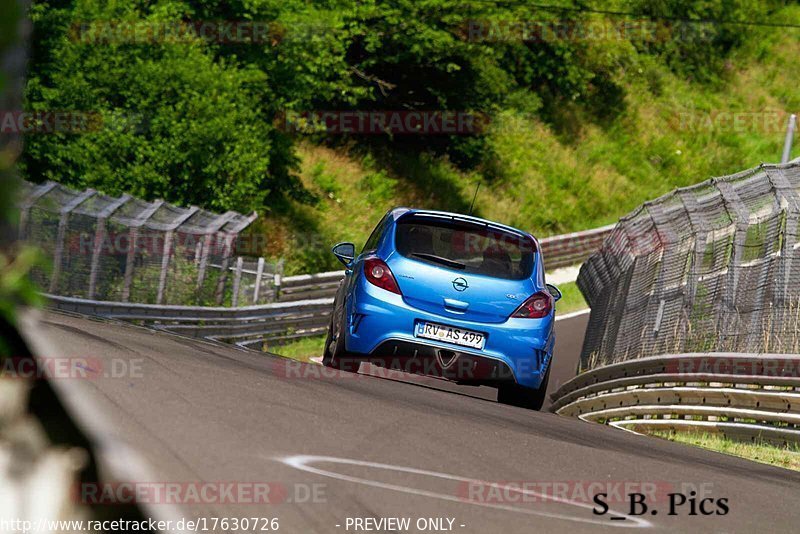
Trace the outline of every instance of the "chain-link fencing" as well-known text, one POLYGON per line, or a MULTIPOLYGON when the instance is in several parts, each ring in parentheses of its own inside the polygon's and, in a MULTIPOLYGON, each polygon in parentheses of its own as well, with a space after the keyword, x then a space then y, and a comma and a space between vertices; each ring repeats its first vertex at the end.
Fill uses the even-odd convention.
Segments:
POLYGON ((243 251, 256 251, 258 234, 241 234, 256 218, 256 213, 246 216, 232 211, 219 215, 196 207, 182 208, 160 201, 148 202, 128 196, 111 197, 93 190, 77 191, 53 182, 37 185, 25 183, 19 197, 19 238, 41 248, 51 269, 37 269, 32 275, 39 287, 50 294, 104 301, 162 304, 211 305, 238 306, 272 302, 277 292, 282 266, 257 258, 238 256, 243 251))
POLYGON ((621 219, 600 250, 582 266, 577 283, 592 309, 581 358, 581 370, 632 359, 663 354, 717 351, 764 353, 800 353, 800 242, 797 235, 800 216, 800 160, 780 165, 764 165, 730 176, 715 178, 691 187, 682 188, 648 203, 621 219))

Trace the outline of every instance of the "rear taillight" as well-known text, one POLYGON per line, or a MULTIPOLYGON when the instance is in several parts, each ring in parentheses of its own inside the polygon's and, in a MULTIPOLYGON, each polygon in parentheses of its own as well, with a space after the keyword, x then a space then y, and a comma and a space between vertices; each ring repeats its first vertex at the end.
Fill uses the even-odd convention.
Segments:
POLYGON ((372 284, 383 289, 400 295, 401 292, 391 271, 384 261, 378 258, 369 258, 364 260, 364 273, 367 280, 372 284))
POLYGON ((553 307, 553 297, 549 292, 541 291, 536 293, 523 302, 512 315, 513 318, 542 318, 549 315, 553 307))

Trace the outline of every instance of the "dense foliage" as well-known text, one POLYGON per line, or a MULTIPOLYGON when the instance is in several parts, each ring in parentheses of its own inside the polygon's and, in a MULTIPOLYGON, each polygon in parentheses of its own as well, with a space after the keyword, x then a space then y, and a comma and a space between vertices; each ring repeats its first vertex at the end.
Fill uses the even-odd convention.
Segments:
MULTIPOLYGON (((550 9, 520 1, 380 0, 242 0, 230 3, 205 0, 73 0, 48 0, 34 3, 35 43, 27 91, 27 110, 87 111, 102 117, 100 127, 88 132, 28 136, 23 172, 32 180, 52 179, 79 186, 222 209, 250 210, 282 206, 285 198, 309 198, 298 179, 294 137, 284 129, 286 113, 316 110, 450 110, 487 114, 491 119, 510 113, 542 120, 567 139, 576 132, 576 115, 608 128, 625 110, 625 71, 638 65, 640 55, 658 58, 674 72, 700 83, 714 84, 725 76, 725 55, 739 44, 742 29, 729 25, 685 22, 718 19, 768 18, 775 4, 760 2, 718 0, 603 2, 601 8, 630 12, 628 17, 590 12, 585 2, 558 2, 550 9), (120 29, 125 24, 158 29, 182 21, 187 23, 232 21, 241 26, 266 24, 268 31, 252 38, 163 37, 134 40, 120 29), (620 20, 657 22, 656 38, 577 38, 574 29, 592 25, 619 29, 620 20), (573 30, 568 38, 541 37, 519 39, 518 24, 573 30)), ((377 154, 400 153, 443 155, 463 169, 481 169, 490 180, 507 172, 487 136, 383 136, 358 137, 358 145, 377 154)))

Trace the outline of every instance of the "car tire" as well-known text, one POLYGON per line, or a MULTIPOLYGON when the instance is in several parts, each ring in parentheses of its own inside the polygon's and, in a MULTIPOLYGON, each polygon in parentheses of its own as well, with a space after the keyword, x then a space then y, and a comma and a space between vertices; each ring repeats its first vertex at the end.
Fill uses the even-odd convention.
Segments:
POLYGON ((513 383, 502 385, 498 387, 498 403, 510 405, 538 411, 543 407, 550 376, 550 366, 547 370, 544 378, 539 388, 535 389, 526 387, 513 383))
POLYGON ((347 372, 357 373, 360 366, 360 361, 348 354, 345 349, 345 340, 344 321, 342 320, 338 326, 338 335, 334 338, 333 331, 334 333, 335 312, 331 318, 331 322, 329 326, 324 348, 323 353, 322 364, 328 367, 347 372))

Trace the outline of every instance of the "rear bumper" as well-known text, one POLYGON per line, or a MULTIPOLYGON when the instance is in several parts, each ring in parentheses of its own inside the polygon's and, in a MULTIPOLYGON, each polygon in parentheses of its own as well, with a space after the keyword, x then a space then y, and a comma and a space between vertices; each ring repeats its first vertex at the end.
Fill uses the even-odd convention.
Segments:
POLYGON ((442 348, 422 342, 414 342, 397 339, 391 339, 383 342, 366 356, 370 361, 391 369, 411 373, 442 377, 462 384, 481 385, 491 385, 515 381, 515 377, 509 366, 500 360, 484 357, 461 351, 459 347, 450 347, 442 348))
POLYGON ((457 315, 440 315, 415 309, 407 305, 401 296, 385 291, 362 280, 357 280, 347 309, 348 325, 345 342, 348 352, 381 362, 389 367, 417 373, 441 376, 463 383, 485 384, 512 381, 527 387, 538 388, 549 363, 554 341, 552 330, 553 316, 540 319, 510 319, 502 323, 476 323, 460 320, 457 315), (413 334, 418 321, 429 321, 486 333, 484 350, 471 349, 440 341, 418 338, 413 334))

